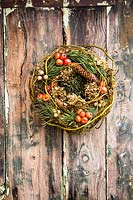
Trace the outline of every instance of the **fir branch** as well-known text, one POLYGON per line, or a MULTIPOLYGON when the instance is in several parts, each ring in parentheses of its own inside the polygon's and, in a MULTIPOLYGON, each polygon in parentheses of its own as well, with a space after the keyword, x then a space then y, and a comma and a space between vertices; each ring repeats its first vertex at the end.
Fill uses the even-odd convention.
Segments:
POLYGON ((80 64, 88 71, 91 73, 95 74, 97 73, 97 69, 96 71, 94 61, 92 56, 88 54, 86 54, 83 52, 79 50, 72 50, 68 52, 67 55, 71 60, 80 64))
POLYGON ((75 120, 75 114, 68 110, 64 113, 64 114, 59 117, 61 118, 59 118, 62 124, 66 126, 72 126, 75 122, 74 118, 75 120))
POLYGON ((51 58, 48 62, 48 65, 47 66, 49 72, 53 67, 55 65, 56 61, 53 57, 52 60, 51 58))
POLYGON ((86 113, 87 112, 91 112, 93 115, 94 116, 97 109, 97 107, 92 107, 86 110, 85 108, 86 113))
POLYGON ((48 71, 48 80, 50 80, 54 77, 59 75, 61 70, 65 69, 64 68, 64 66, 56 66, 55 63, 55 59, 52 58, 49 62, 47 67, 48 71))
POLYGON ((54 114, 52 108, 50 104, 46 103, 42 100, 36 100, 34 103, 33 107, 34 107, 37 113, 42 121, 45 122, 48 120, 52 120, 54 118, 54 114))
POLYGON ((107 78, 107 74, 105 70, 104 70, 102 66, 98 65, 97 66, 100 72, 100 74, 103 78, 107 78))

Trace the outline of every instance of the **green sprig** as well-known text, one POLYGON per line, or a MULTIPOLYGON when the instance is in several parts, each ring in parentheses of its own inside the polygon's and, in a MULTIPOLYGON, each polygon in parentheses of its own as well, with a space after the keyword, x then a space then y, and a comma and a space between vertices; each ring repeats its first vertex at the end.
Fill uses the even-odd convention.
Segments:
POLYGON ((47 102, 42 101, 44 100, 38 100, 38 98, 35 102, 33 107, 34 107, 39 116, 41 120, 47 122, 45 121, 52 120, 54 118, 54 114, 52 108, 52 106, 47 102))
POLYGON ((66 126, 72 126, 75 122, 74 118, 75 120, 75 114, 68 110, 62 115, 61 115, 59 119, 60 119, 61 123, 65 125, 66 126))
POLYGON ((57 66, 56 63, 55 59, 53 58, 49 60, 47 68, 48 72, 48 80, 50 80, 54 77, 59 75, 61 70, 63 70, 64 66, 57 66))
POLYGON ((95 66, 93 58, 91 55, 88 55, 79 50, 72 50, 68 52, 67 55, 71 60, 80 64, 88 71, 91 73, 95 74, 97 73, 97 69, 96 71, 95 66))

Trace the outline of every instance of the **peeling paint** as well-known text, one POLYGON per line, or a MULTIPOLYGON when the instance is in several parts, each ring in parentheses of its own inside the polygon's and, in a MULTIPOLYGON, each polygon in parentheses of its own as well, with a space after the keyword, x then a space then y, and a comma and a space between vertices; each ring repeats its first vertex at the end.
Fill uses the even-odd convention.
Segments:
POLYGON ((65 7, 69 6, 69 1, 68 0, 64 0, 63 3, 63 7, 65 7))
POLYGON ((71 14, 71 10, 68 8, 63 8, 63 24, 66 31, 69 24, 69 18, 71 14))
POLYGON ((67 183, 68 173, 68 171, 66 163, 65 163, 63 167, 63 175, 62 188, 62 192, 61 195, 62 193, 61 199, 63 199, 61 200, 66 199, 66 190, 68 181, 67 183))
POLYGON ((7 85, 7 81, 5 78, 5 83, 6 81, 5 86, 5 114, 6 124, 8 124, 8 120, 9 106, 9 101, 8 96, 7 85))
MULTIPOLYGON (((67 143, 66 145, 66 140, 64 140, 63 145, 63 152, 65 153, 67 150, 67 146, 66 148, 67 143)), ((65 131, 64 135, 67 134, 65 131)))
POLYGON ((25 8, 26 7, 33 7, 32 2, 31 0, 27 0, 25 8))
POLYGON ((109 43, 109 37, 110 39, 109 34, 110 34, 109 25, 110 21, 109 23, 109 14, 112 7, 110 6, 111 7, 107 7, 107 49, 108 51, 109 43))
POLYGON ((107 7, 107 16, 108 16, 111 10, 112 6, 108 6, 110 7, 107 7))
POLYGON ((80 0, 74 0, 78 3, 80 3, 80 0))
MULTIPOLYGON (((4 70, 5 68, 5 78, 4 76, 5 82, 5 89, 4 87, 5 97, 4 95, 5 99, 5 105, 4 103, 5 107, 5 113, 6 127, 8 123, 8 119, 9 107, 9 103, 8 94, 7 83, 7 79, 6 75, 7 73, 7 69, 6 64, 4 70)), ((4 18, 4 28, 3 26, 4 30, 4 55, 6 58, 7 54, 6 39, 6 18, 9 14, 15 10, 16 9, 5 9, 4 15, 3 20, 4 18)))
POLYGON ((9 16, 8 15, 16 10, 16 8, 6 8, 5 11, 5 16, 9 16))
POLYGON ((110 4, 106 1, 104 1, 100 3, 97 3, 98 6, 106 6, 110 4))
POLYGON ((51 7, 44 7, 40 9, 43 10, 47 10, 48 11, 55 10, 55 8, 53 7, 49 8, 51 7))
POLYGON ((8 182, 9 182, 7 178, 6 183, 4 183, 1 185, 0 186, 0 200, 3 200, 7 198, 9 194, 9 186, 8 182))
POLYGON ((109 158, 112 154, 112 148, 108 143, 107 148, 107 157, 109 158))
POLYGON ((21 28, 21 23, 19 19, 18 24, 18 28, 21 28))

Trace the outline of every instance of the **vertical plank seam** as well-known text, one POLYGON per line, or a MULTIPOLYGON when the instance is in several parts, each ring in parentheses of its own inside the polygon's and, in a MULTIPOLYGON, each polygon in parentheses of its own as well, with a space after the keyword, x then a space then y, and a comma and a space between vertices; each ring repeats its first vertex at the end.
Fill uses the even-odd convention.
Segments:
MULTIPOLYGON (((107 200, 108 196, 108 163, 107 158, 108 160, 108 154, 107 156, 108 152, 107 150, 108 146, 107 148, 108 143, 107 145, 108 137, 108 121, 106 116, 105 121, 105 186, 106 200, 107 200)), ((109 37, 108 39, 109 35, 109 24, 108 17, 111 6, 110 7, 106 7, 106 51, 108 51, 108 43, 109 37)))
POLYGON ((6 189, 6 123, 5 119, 6 121, 5 116, 5 66, 4 68, 5 64, 5 60, 4 57, 5 59, 4 52, 4 16, 3 7, 2 10, 2 46, 3 60, 3 75, 4 89, 4 98, 3 105, 4 103, 3 107, 4 105, 4 111, 3 109, 4 115, 4 142, 3 140, 4 144, 4 160, 5 158, 4 163, 4 177, 5 191, 6 189))
MULTIPOLYGON (((105 119, 105 196, 106 200, 107 200, 107 116, 105 119)), ((107 7, 106 9, 106 31, 105 40, 106 38, 105 44, 106 52, 107 50, 108 44, 107 43, 108 39, 107 30, 108 32, 107 27, 108 27, 107 14, 107 7)), ((107 58, 106 59, 107 61, 107 58)))
MULTIPOLYGON (((61 200, 64 200, 64 196, 65 196, 64 192, 66 191, 65 184, 64 180, 65 182, 64 172, 64 144, 65 146, 64 141, 64 131, 63 130, 61 131, 62 135, 62 185, 61 196, 61 200)), ((64 3, 62 7, 62 13, 61 11, 62 15, 62 31, 63 43, 64 45, 67 44, 67 40, 64 24, 64 3)))
POLYGON ((67 38, 65 30, 64 21, 64 4, 61 10, 62 10, 61 14, 62 12, 62 30, 63 44, 66 45, 67 43, 67 38))
POLYGON ((4 160, 5 158, 4 163, 4 179, 5 191, 5 195, 7 192, 7 184, 8 186, 7 179, 7 121, 8 119, 6 115, 7 114, 6 111, 7 107, 6 109, 6 76, 5 61, 5 26, 4 17, 5 19, 4 14, 4 10, 2 7, 2 45, 3 61, 3 73, 4 89, 4 99, 3 104, 4 108, 3 113, 4 111, 4 142, 3 140, 4 144, 4 160))
MULTIPOLYGON (((107 200, 107 117, 105 120, 105 126, 104 131, 105 129, 105 133, 104 138, 105 136, 104 151, 105 155, 104 156, 105 161, 104 164, 105 171, 104 173, 105 181, 104 179, 105 183, 104 193, 106 200, 107 200)), ((106 11, 105 21, 106 19, 105 24, 106 24, 105 31, 105 47, 104 47, 107 51, 107 40, 108 42, 107 37, 107 22, 108 24, 107 19, 107 13, 106 11)), ((66 41, 66 45, 67 43, 67 37, 65 37, 66 41)), ((70 9, 72 8, 66 7, 64 8, 70 9)), ((64 29, 64 33, 66 34, 65 30, 65 26, 64 29)), ((86 8, 91 8, 89 7, 84 7, 86 8)), ((64 140, 63 142, 63 147, 64 145, 64 140)), ((64 162, 63 164, 63 169, 64 167, 64 162)), ((64 16, 63 14, 63 18, 64 20, 64 16)), ((97 195, 97 199, 99 199, 98 197, 97 195)), ((82 8, 83 8, 83 7, 79 7, 82 8)), ((106 10, 107 12, 107 7, 106 10)), ((64 188, 65 190, 65 187, 64 188)))
POLYGON ((62 142, 61 146, 62 144, 62 159, 61 157, 62 161, 62 180, 61 193, 61 199, 63 200, 63 191, 64 183, 63 179, 64 173, 63 172, 64 160, 64 156, 63 147, 64 143, 63 140, 64 142, 63 131, 61 131, 62 139, 61 143, 62 142))
POLYGON ((105 118, 105 194, 106 200, 107 200, 107 118, 105 118))

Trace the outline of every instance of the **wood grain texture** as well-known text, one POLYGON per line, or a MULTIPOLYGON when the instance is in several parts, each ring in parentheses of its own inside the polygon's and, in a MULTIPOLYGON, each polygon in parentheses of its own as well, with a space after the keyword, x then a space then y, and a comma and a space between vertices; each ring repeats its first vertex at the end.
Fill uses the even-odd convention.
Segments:
MULTIPOLYGON (((95 130, 88 132, 83 135, 71 133, 64 133, 64 170, 63 168, 64 176, 64 185, 65 189, 64 194, 64 199, 69 200, 93 200, 97 199, 102 200, 106 200, 105 168, 105 127, 103 122, 102 126, 99 130, 95 130)), ((106 42, 106 9, 102 8, 92 10, 86 9, 64 9, 64 21, 66 36, 66 40, 67 44, 89 44, 91 43, 99 45, 105 48, 106 42), (65 21, 68 15, 68 25, 65 21)))
POLYGON ((0 4, 1 7, 13 7, 15 2, 15 0, 3 0, 5 1, 1 1, 0 4))
POLYGON ((7 8, 11 7, 9 8, 13 7, 11 8, 16 7, 62 7, 63 1, 61 0, 44 0, 46 1, 40 0, 3 0, 5 1, 0 1, 0 6, 3 8, 7 8))
POLYGON ((132 176, 133 179, 133 114, 132 110, 133 106, 133 48, 133 33, 132 29, 133 25, 133 6, 129 0, 126 4, 127 5, 121 4, 111 9, 108 16, 108 28, 109 26, 108 35, 108 50, 112 55, 115 60, 116 69, 118 69, 120 73, 117 73, 116 78, 117 83, 116 88, 115 102, 112 111, 109 116, 107 126, 108 135, 107 139, 108 155, 107 161, 108 173, 108 200, 129 200, 133 199, 133 186, 129 185, 129 180, 132 176))
POLYGON ((114 0, 105 0, 107 1, 101 0, 44 0, 46 1, 42 0, 5 0, 0 2, 1 7, 5 8, 10 7, 22 7, 26 6, 40 7, 63 7, 63 4, 66 7, 80 7, 85 6, 83 7, 92 6, 107 6, 114 5, 116 1, 114 0))
POLYGON ((84 6, 82 7, 95 6, 107 6, 114 5, 116 1, 114 0, 105 0, 107 1, 101 0, 64 0, 64 6, 67 6, 72 7, 70 6, 74 7, 72 6, 77 7, 81 7, 84 6))
POLYGON ((13 11, 5 10, 6 26, 6 33, 7 55, 6 59, 7 75, 7 84, 9 103, 9 114, 7 159, 8 161, 8 174, 10 185, 10 194, 9 199, 22 200, 37 200, 41 199, 50 200, 60 200, 61 198, 62 161, 62 140, 61 131, 54 128, 42 128, 38 122, 34 118, 31 108, 31 103, 29 95, 29 79, 32 68, 42 57, 45 53, 54 48, 62 43, 62 31, 61 26, 62 22, 61 17, 61 11, 52 9, 46 10, 40 9, 29 8, 25 9, 16 9, 13 11))
POLYGON ((43 8, 43 6, 52 7, 62 7, 63 5, 63 0, 51 0, 53 1, 49 0, 44 1, 42 0, 32 0, 32 2, 33 6, 38 7, 42 6, 43 8))
POLYGON ((4 124, 5 126, 4 118, 5 120, 4 113, 4 75, 3 58, 3 34, 2 19, 2 15, 0 12, 0 185, 4 183, 4 172, 5 156, 5 149, 4 144, 5 146, 5 127, 4 124))

